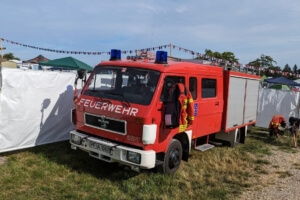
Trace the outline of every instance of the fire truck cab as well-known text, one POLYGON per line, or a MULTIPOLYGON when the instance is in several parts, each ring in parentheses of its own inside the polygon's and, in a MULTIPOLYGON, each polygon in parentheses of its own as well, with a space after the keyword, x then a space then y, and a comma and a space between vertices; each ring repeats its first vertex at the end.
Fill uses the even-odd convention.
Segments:
POLYGON ((179 167, 182 160, 188 161, 189 154, 192 148, 203 150, 213 147, 210 141, 225 141, 233 147, 239 143, 244 142, 248 126, 255 123, 257 105, 259 77, 254 75, 227 70, 222 67, 183 61, 168 61, 166 52, 158 51, 155 60, 132 58, 125 60, 121 60, 121 50, 111 50, 111 60, 99 63, 90 75, 79 95, 75 98, 72 113, 72 121, 75 125, 76 129, 70 132, 70 141, 72 149, 80 149, 88 152, 90 156, 108 162, 117 162, 129 166, 134 170, 155 168, 164 173, 173 174, 179 167), (170 120, 166 114, 166 107, 169 102, 170 89, 177 84, 183 84, 190 93, 193 100, 193 122, 189 123, 185 130, 179 130, 178 125, 168 126, 170 120))

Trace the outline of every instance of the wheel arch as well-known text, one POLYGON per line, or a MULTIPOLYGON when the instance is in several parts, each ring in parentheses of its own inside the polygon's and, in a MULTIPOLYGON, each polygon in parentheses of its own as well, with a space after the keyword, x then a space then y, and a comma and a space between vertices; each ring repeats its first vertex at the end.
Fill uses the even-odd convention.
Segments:
MULTIPOLYGON (((169 145, 172 140, 172 139, 176 139, 181 143, 182 147, 182 160, 186 161, 187 163, 191 149, 191 143, 192 131, 186 131, 177 134, 172 138, 170 138, 168 143, 169 145)), ((165 154, 165 152, 161 152, 156 154, 157 158, 157 165, 160 164, 162 163, 160 162, 158 162, 164 160, 165 154)), ((167 148, 166 149, 167 151, 167 148)))
POLYGON ((174 136, 174 140, 175 139, 179 140, 182 146, 182 160, 187 161, 188 161, 189 156, 191 148, 191 132, 190 132, 186 131, 188 132, 183 132, 174 136))

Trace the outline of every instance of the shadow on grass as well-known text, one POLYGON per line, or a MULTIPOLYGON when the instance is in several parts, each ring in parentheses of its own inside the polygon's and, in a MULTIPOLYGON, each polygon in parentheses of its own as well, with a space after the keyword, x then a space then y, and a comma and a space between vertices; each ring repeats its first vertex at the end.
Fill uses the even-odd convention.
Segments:
MULTIPOLYGON (((117 181, 129 179, 138 175, 139 173, 132 170, 127 166, 121 165, 117 163, 108 163, 89 156, 89 153, 79 150, 73 150, 71 149, 69 141, 60 142, 38 146, 27 149, 10 152, 2 154, 6 156, 12 155, 17 153, 30 152, 43 157, 49 160, 49 162, 54 162, 67 168, 72 171, 75 171, 79 174, 89 174, 97 178, 102 179, 108 179, 111 181, 117 181)), ((151 171, 147 172, 151 174, 151 171)))

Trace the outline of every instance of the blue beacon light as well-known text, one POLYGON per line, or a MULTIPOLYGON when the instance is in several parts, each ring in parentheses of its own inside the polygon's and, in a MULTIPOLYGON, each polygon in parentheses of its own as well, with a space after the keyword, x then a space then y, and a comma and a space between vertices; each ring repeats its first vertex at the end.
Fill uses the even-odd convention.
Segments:
POLYGON ((157 51, 156 54, 156 58, 155 63, 162 64, 167 64, 167 52, 165 51, 157 51))
POLYGON ((121 50, 115 49, 111 49, 110 57, 110 61, 122 60, 121 59, 121 50))

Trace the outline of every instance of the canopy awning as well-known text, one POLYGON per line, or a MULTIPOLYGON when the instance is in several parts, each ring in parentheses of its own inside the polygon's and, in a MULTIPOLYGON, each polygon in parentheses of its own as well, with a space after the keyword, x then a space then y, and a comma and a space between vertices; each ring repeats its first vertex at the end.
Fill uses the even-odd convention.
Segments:
POLYGON ((281 84, 289 85, 294 86, 300 86, 300 84, 284 77, 279 77, 275 78, 265 79, 264 81, 268 83, 281 84))
POLYGON ((76 70, 83 69, 88 71, 92 71, 93 69, 92 67, 87 64, 72 57, 66 57, 64 58, 57 59, 46 61, 48 62, 39 62, 40 65, 45 66, 50 66, 57 67, 65 69, 71 69, 76 70))

